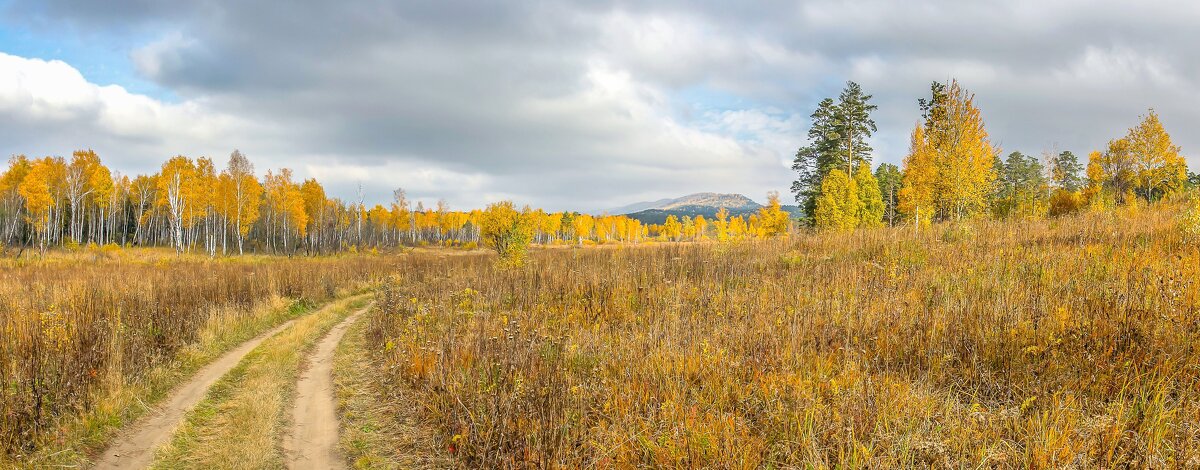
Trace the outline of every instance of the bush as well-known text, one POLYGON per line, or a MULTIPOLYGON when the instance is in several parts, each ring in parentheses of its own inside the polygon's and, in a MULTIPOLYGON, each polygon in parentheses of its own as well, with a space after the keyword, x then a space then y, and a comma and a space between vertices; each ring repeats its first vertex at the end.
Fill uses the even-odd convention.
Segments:
POLYGON ((483 213, 480 224, 480 237, 484 244, 494 249, 500 255, 500 264, 511 267, 519 267, 525 263, 528 246, 532 242, 534 227, 528 210, 518 212, 510 200, 489 205, 483 213))
POLYGON ((1068 191, 1064 189, 1058 189, 1052 195, 1049 202, 1049 215, 1055 217, 1075 213, 1083 207, 1084 203, 1082 194, 1078 191, 1068 191))

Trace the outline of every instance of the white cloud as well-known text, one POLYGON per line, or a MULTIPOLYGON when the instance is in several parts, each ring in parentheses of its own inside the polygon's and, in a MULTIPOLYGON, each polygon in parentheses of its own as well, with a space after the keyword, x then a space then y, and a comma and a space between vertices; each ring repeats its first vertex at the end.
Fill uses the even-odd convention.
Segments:
POLYGON ((228 136, 253 132, 261 126, 209 109, 199 102, 165 103, 143 95, 131 93, 117 85, 101 86, 88 82, 77 69, 63 62, 31 59, 0 53, 0 112, 6 120, 24 132, 9 137, 9 151, 37 155, 45 153, 65 154, 77 148, 91 147, 109 155, 122 166, 134 163, 143 171, 151 154, 163 159, 171 154, 207 150, 210 142, 228 136), (132 152, 133 159, 119 157, 132 152))
POLYGON ((1125 47, 1102 48, 1094 46, 1088 46, 1081 55, 1065 67, 1055 72, 1054 77, 1064 83, 1082 84, 1096 89, 1117 90, 1142 86, 1169 87, 1187 87, 1186 81, 1182 79, 1169 62, 1153 54, 1144 53, 1125 47))

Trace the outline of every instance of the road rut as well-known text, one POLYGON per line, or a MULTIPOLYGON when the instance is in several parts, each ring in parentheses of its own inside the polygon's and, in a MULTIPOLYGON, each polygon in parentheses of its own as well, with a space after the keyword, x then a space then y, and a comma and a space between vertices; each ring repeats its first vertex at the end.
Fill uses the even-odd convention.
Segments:
POLYGON ((99 458, 93 468, 106 470, 121 469, 145 469, 153 463, 155 450, 170 439, 188 411, 195 407, 206 395, 211 386, 232 369, 251 351, 265 340, 280 332, 292 324, 295 320, 290 320, 267 332, 243 343, 202 368, 185 383, 174 390, 169 397, 122 433, 99 458))
POLYGON ((370 304, 344 320, 329 331, 313 350, 307 370, 301 375, 297 385, 292 428, 284 443, 285 455, 290 469, 335 469, 346 468, 345 461, 338 448, 340 422, 337 415, 337 406, 334 394, 333 370, 334 352, 347 330, 370 306, 370 304))

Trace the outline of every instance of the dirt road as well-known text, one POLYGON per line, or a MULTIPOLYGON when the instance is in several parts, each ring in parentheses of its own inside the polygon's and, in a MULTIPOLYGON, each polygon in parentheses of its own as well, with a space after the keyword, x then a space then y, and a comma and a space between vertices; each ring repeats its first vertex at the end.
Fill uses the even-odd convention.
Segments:
POLYGON ((263 334, 243 343, 202 368, 184 384, 173 391, 170 396, 118 436, 110 446, 97 460, 94 469, 145 469, 153 462, 155 450, 169 440, 187 412, 202 400, 211 386, 232 369, 252 350, 265 340, 280 332, 292 324, 291 320, 263 334))
POLYGON ((297 385, 297 393, 293 411, 293 424, 289 435, 284 438, 284 449, 289 469, 330 469, 347 468, 338 447, 339 425, 333 379, 333 364, 334 352, 349 326, 371 306, 368 305, 344 320, 329 331, 313 350, 307 370, 301 375, 297 385))

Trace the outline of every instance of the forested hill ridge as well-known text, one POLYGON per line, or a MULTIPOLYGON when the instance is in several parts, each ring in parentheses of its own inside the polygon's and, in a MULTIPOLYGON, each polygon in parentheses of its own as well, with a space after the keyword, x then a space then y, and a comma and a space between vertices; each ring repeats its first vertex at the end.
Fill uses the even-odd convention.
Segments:
MULTIPOLYGON (((693 218, 699 216, 709 219, 716 218, 719 211, 724 208, 726 213, 733 216, 750 215, 759 211, 763 206, 744 195, 733 193, 732 194, 705 192, 674 198, 663 199, 651 202, 641 202, 607 211, 613 214, 620 214, 645 224, 663 224, 669 216, 693 218)), ((798 219, 802 214, 797 206, 785 206, 781 209, 798 219)))
POLYGON ((715 209, 723 207, 730 211, 741 210, 756 210, 762 206, 744 195, 735 193, 724 193, 702 192, 674 198, 666 198, 653 201, 644 201, 613 208, 597 211, 595 215, 606 214, 630 214, 650 210, 668 210, 681 208, 689 206, 702 206, 711 207, 715 209))

